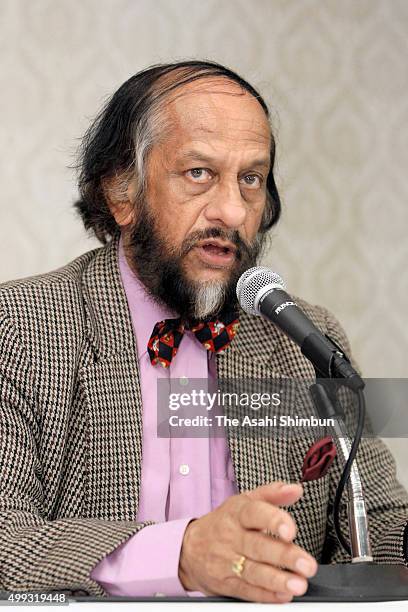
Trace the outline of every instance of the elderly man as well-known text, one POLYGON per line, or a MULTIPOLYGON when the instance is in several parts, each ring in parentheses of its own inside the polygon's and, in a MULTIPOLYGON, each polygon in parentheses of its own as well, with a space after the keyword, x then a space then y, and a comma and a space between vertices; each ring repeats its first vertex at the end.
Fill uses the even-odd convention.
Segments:
MULTIPOLYGON (((80 166, 80 200, 75 204, 86 226, 105 245, 50 273, 3 284, 0 288, 0 551, 0 588, 4 590, 68 591, 97 595, 216 594, 263 602, 285 602, 307 590, 307 579, 316 573, 317 564, 348 561, 334 534, 331 510, 341 467, 336 461, 325 477, 300 486, 301 464, 306 448, 303 441, 228 436, 195 439, 157 436, 156 388, 160 379, 309 378, 314 372, 297 347, 267 320, 251 317, 237 307, 234 288, 241 273, 257 261, 268 230, 279 218, 280 202, 273 175, 274 143, 265 102, 249 84, 225 67, 209 62, 192 61, 152 67, 132 77, 115 93, 83 139, 80 166)), ((407 495, 396 479, 394 461, 380 440, 364 439, 359 452, 359 464, 365 488, 375 561, 406 564, 407 495)), ((349 352, 347 340, 337 321, 324 309, 301 302, 302 307, 319 328, 349 352)))

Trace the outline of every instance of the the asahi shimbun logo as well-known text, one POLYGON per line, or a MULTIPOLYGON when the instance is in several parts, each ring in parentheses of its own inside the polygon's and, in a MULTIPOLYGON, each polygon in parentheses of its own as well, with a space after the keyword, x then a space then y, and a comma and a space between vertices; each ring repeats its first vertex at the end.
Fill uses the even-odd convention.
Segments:
POLYGON ((296 303, 292 301, 288 301, 278 306, 275 310, 275 314, 277 315, 288 306, 294 306, 298 305, 296 303))

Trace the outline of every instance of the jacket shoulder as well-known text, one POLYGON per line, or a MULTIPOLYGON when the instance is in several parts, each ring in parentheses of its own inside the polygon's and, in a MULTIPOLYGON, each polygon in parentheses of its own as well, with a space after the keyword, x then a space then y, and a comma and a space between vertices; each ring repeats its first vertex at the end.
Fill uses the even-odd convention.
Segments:
POLYGON ((296 303, 322 332, 327 335, 337 344, 342 348, 345 353, 349 355, 350 351, 350 344, 345 331, 342 325, 333 313, 325 307, 318 305, 313 305, 306 301, 300 298, 295 298, 296 303))
POLYGON ((101 248, 96 248, 76 258, 67 264, 49 272, 17 279, 0 283, 0 295, 3 300, 7 300, 7 296, 11 296, 19 294, 40 293, 48 288, 55 285, 80 284, 83 274, 90 262, 101 248))
MULTIPOLYGON (((262 362, 275 371, 283 373, 287 376, 304 377, 310 377, 314 376, 313 366, 302 353, 300 347, 292 340, 273 322, 261 316, 253 316, 240 309, 240 327, 232 345, 233 350, 245 355, 256 362, 262 362)), ((322 333, 330 337, 351 360, 355 367, 357 367, 351 354, 349 341, 343 328, 335 316, 325 307, 313 304, 292 294, 293 300, 298 306, 322 333)))
POLYGON ((88 268, 100 249, 94 249, 78 257, 66 265, 47 273, 37 275, 10 281, 0 284, 0 318, 3 327, 13 325, 16 329, 19 338, 31 353, 31 357, 41 363, 50 346, 57 347, 59 351, 66 349, 74 349, 80 341, 85 322, 85 312, 83 290, 83 278, 88 268))

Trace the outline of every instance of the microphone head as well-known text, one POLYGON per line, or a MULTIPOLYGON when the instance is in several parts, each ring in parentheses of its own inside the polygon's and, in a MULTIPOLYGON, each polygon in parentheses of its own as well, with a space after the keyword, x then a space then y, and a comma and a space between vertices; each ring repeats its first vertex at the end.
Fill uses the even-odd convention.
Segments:
POLYGON ((266 291, 275 288, 284 290, 285 286, 283 279, 279 275, 268 268, 259 266, 260 267, 252 267, 242 274, 237 283, 236 292, 239 303, 243 310, 252 315, 261 316, 258 306, 259 301, 266 291))

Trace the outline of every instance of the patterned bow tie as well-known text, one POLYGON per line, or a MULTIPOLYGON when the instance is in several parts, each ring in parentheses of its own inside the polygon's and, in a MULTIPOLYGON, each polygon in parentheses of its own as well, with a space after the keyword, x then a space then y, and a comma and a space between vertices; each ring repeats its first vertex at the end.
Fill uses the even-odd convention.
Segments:
POLYGON ((166 319, 155 324, 154 328, 148 343, 147 349, 152 365, 160 363, 167 368, 170 364, 177 352, 185 331, 187 330, 191 331, 207 350, 217 353, 223 350, 229 345, 235 334, 239 325, 239 321, 237 317, 237 311, 227 313, 220 318, 203 323, 199 323, 191 327, 187 327, 182 323, 180 318, 174 319, 166 319))

